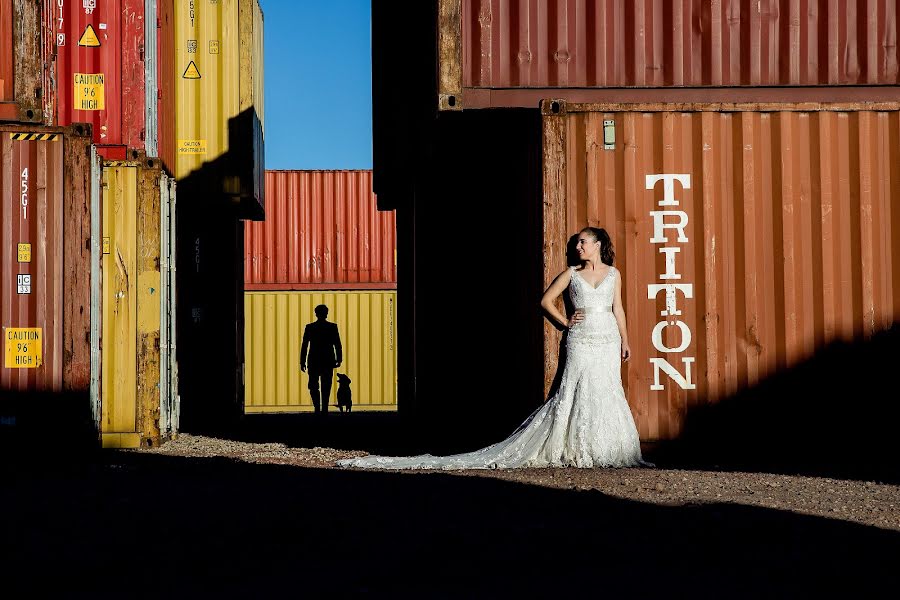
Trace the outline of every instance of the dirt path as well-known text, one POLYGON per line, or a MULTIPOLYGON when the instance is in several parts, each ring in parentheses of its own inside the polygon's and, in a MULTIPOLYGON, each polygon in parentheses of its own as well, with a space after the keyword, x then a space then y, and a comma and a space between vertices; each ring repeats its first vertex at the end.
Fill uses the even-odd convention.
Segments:
MULTIPOLYGON (((667 506, 686 506, 706 504, 728 504, 763 507, 900 531, 900 486, 870 481, 859 481, 777 474, 658 469, 518 469, 505 471, 445 471, 454 476, 490 478, 558 489, 595 490, 612 497, 667 506)), ((159 448, 139 452, 187 458, 216 457, 229 458, 249 463, 288 465, 310 468, 334 468, 335 460, 364 454, 327 448, 292 448, 280 443, 246 443, 185 434, 159 448)), ((412 477, 421 476, 428 471, 402 473, 412 477)))

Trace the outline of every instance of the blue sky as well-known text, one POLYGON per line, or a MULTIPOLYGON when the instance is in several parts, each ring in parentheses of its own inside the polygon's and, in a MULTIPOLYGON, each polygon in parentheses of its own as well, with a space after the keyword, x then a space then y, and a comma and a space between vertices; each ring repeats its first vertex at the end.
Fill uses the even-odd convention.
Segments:
POLYGON ((265 133, 266 169, 368 169, 372 168, 370 0, 260 0, 265 20, 265 133))

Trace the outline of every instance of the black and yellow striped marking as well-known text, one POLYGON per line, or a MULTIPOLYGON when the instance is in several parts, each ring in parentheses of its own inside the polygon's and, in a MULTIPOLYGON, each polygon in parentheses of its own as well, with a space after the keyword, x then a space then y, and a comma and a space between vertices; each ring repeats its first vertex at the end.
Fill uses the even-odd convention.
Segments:
POLYGON ((57 133, 10 133, 9 136, 11 140, 24 141, 57 141, 61 135, 57 133))

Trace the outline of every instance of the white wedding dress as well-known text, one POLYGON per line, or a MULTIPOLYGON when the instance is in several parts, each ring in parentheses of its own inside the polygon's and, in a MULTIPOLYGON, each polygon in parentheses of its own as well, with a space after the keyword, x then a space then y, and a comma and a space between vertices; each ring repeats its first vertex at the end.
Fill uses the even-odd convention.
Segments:
POLYGON ((617 271, 613 266, 595 289, 572 267, 569 289, 574 306, 584 311, 585 319, 570 328, 567 337, 567 356, 560 387, 554 396, 529 416, 520 427, 505 440, 479 450, 450 456, 425 455, 406 457, 369 456, 338 461, 338 466, 374 469, 497 469, 539 467, 610 467, 653 466, 642 460, 638 434, 621 382, 621 339, 612 309, 617 271))

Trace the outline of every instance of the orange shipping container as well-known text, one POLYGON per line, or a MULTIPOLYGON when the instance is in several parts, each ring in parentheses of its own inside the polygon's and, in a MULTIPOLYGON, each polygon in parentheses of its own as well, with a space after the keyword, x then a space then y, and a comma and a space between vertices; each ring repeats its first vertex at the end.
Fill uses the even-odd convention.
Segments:
MULTIPOLYGON (((607 228, 612 237, 624 283, 623 292, 633 357, 622 373, 642 440, 660 440, 678 437, 688 409, 728 397, 812 356, 830 342, 863 340, 891 326, 900 316, 900 113, 896 104, 858 110, 853 106, 597 106, 546 102, 543 132, 545 284, 565 267, 567 238, 587 225, 607 228)), ((556 372, 560 333, 549 324, 545 326, 545 384, 548 388, 556 372)))
POLYGON ((396 289, 396 228, 394 212, 378 212, 372 188, 372 171, 266 171, 267 212, 265 222, 245 222, 245 290, 358 289, 396 289))

